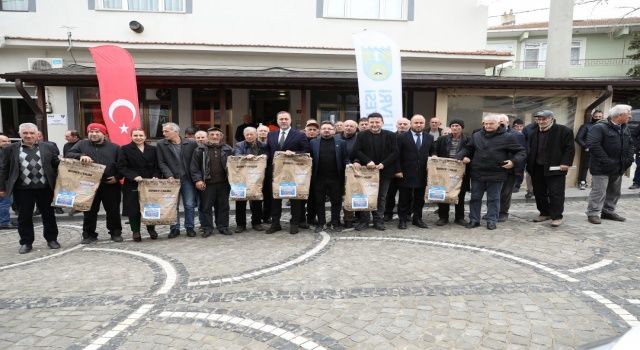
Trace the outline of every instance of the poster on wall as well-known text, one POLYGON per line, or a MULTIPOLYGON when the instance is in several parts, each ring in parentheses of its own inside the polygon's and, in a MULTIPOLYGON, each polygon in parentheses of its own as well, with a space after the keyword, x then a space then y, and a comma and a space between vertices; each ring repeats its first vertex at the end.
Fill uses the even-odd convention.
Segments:
POLYGON ((47 124, 50 125, 62 125, 66 126, 67 124, 67 119, 65 114, 47 114, 47 124))

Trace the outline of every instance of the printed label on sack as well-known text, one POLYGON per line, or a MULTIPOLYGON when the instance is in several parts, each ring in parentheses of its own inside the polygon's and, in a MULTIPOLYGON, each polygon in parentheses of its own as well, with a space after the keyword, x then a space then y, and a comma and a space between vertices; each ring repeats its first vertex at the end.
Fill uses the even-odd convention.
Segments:
POLYGON ((230 197, 230 198, 241 199, 246 199, 247 186, 245 184, 239 183, 233 183, 235 184, 231 184, 230 197))
POLYGON ((367 209, 369 206, 369 200, 367 195, 365 194, 353 194, 352 197, 352 209, 367 209))
POLYGON ((72 208, 75 201, 76 196, 76 192, 60 191, 56 197, 54 204, 56 206, 67 207, 72 208))
POLYGON ((444 201, 446 197, 446 187, 444 186, 430 186, 429 188, 428 195, 427 199, 433 201, 444 201))
POLYGON ((161 208, 159 204, 145 204, 143 209, 142 218, 145 219, 160 219, 161 215, 160 217, 161 208))
POLYGON ((291 197, 295 197, 297 196, 297 192, 296 183, 294 182, 280 182, 279 187, 279 197, 284 198, 291 197))

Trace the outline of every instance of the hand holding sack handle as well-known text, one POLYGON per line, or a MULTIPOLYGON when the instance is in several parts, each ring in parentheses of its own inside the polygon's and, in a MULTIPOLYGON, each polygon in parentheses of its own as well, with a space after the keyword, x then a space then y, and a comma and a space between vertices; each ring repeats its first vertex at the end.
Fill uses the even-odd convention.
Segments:
POLYGON ((263 196, 262 189, 265 176, 265 172, 267 160, 267 155, 261 155, 257 156, 251 155, 243 156, 229 156, 227 160, 228 180, 231 188, 230 193, 230 200, 238 200, 242 201, 249 200, 263 200, 263 196))
POLYGON ((177 219, 177 211, 180 188, 180 179, 142 179, 138 184, 140 210, 141 212, 141 223, 148 225, 171 225, 176 223, 177 219))
POLYGON ((347 211, 372 211, 377 210, 377 200, 379 188, 379 176, 380 170, 376 168, 370 169, 366 167, 361 167, 357 170, 353 165, 349 164, 345 170, 345 201, 344 206, 347 211))
POLYGON ((437 157, 429 157, 427 163, 427 187, 425 193, 425 200, 429 202, 442 203, 457 204, 458 200, 458 196, 460 192, 466 167, 463 161, 449 158, 437 157))
POLYGON ((308 199, 312 173, 312 159, 309 153, 302 153, 294 154, 289 151, 278 151, 274 153, 273 166, 273 181, 272 186, 274 199, 291 199, 304 200, 308 199))
POLYGON ((92 205, 97 190, 101 182, 101 179, 106 167, 104 165, 95 163, 88 163, 84 164, 78 160, 67 158, 60 158, 54 193, 52 206, 64 208, 72 208, 77 211, 89 211, 92 205))

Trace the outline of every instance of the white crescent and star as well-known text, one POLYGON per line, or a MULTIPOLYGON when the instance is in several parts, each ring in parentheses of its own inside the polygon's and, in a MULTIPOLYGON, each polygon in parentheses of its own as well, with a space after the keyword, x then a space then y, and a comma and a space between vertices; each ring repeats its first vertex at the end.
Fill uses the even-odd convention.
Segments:
MULTIPOLYGON (((130 101, 126 99, 118 99, 113 101, 109 107, 108 114, 109 119, 114 123, 115 123, 113 116, 114 111, 119 107, 123 107, 127 108, 131 111, 132 115, 132 121, 136 120, 136 110, 134 104, 130 101)), ((119 127, 122 134, 128 133, 129 127, 124 123, 119 127)))

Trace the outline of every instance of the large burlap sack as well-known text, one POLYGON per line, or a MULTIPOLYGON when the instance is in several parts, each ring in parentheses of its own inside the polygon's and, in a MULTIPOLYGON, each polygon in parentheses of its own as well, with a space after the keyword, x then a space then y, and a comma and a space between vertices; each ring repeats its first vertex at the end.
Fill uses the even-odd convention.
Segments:
POLYGON ((61 158, 58 169, 58 175, 56 181, 52 206, 66 208, 72 208, 78 211, 89 211, 92 205, 95 194, 100 184, 105 169, 104 165, 96 163, 85 165, 78 160, 67 158, 61 158))
POLYGON ((180 188, 180 179, 143 179, 138 185, 140 210, 141 212, 141 223, 148 225, 171 225, 177 223, 177 210, 180 188))
POLYGON ((267 158, 266 154, 249 158, 246 156, 231 156, 227 158, 228 179, 231 187, 230 196, 230 200, 263 200, 263 195, 262 190, 265 173, 267 158))
POLYGON ((377 210, 377 201, 379 186, 379 169, 369 169, 362 167, 358 171, 351 165, 347 165, 345 172, 345 182, 346 186, 345 193, 345 201, 344 206, 347 211, 373 211, 377 210))
POLYGON ((465 164, 461 161, 449 158, 433 157, 429 157, 427 164, 428 182, 425 194, 425 200, 429 202, 442 203, 457 204, 458 200, 458 196, 461 188, 465 170, 465 164))
POLYGON ((305 200, 308 199, 312 172, 312 160, 309 153, 296 154, 292 155, 285 155, 285 152, 278 151, 274 153, 273 166, 273 181, 272 185, 273 193, 273 198, 278 199, 287 199, 285 198, 305 200))

